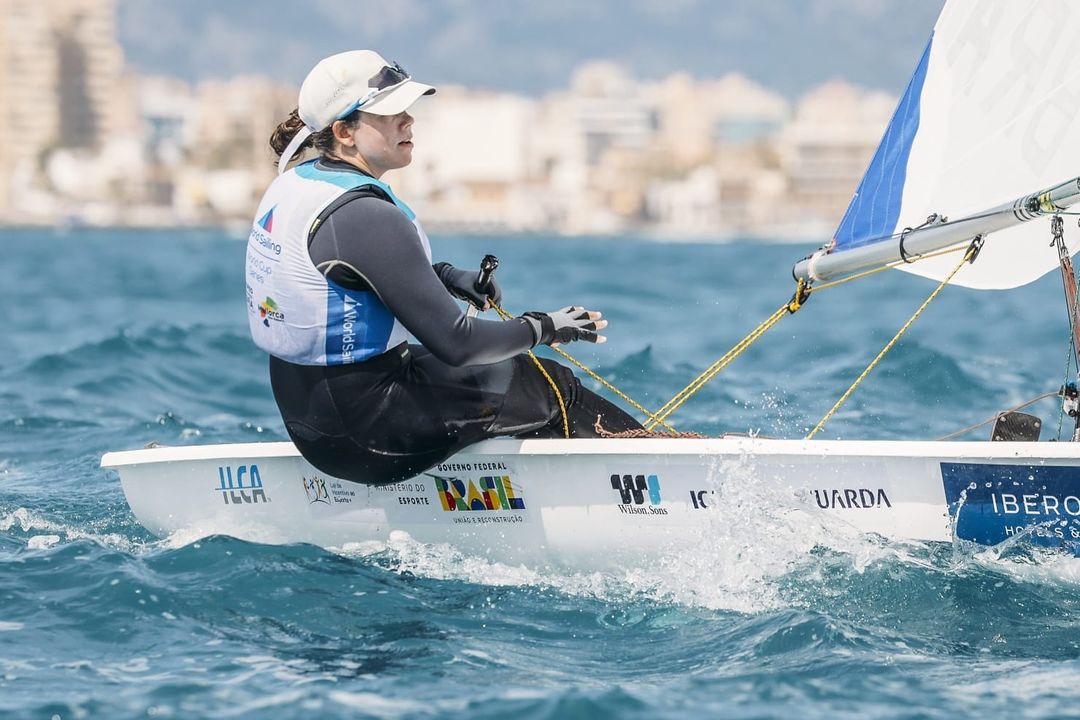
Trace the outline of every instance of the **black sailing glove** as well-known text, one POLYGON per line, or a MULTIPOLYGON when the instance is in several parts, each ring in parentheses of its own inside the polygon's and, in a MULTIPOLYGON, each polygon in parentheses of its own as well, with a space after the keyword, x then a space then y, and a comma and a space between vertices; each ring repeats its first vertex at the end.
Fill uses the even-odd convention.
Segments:
POLYGON ((596 330, 602 329, 608 325, 607 320, 602 320, 600 312, 591 312, 580 306, 571 306, 551 313, 531 312, 524 313, 522 317, 532 326, 536 344, 554 345, 581 340, 597 343, 606 342, 606 337, 597 334, 596 330))
POLYGON ((485 309, 489 298, 493 304, 500 305, 502 300, 502 292, 493 275, 489 276, 487 283, 482 287, 478 285, 480 272, 459 269, 448 263, 443 262, 433 265, 433 269, 450 294, 459 299, 467 302, 481 310, 485 309))

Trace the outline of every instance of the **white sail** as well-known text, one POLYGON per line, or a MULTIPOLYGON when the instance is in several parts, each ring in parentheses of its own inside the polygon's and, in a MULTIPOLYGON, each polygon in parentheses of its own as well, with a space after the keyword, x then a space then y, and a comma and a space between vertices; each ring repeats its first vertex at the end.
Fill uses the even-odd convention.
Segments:
MULTIPOLYGON (((839 254, 879 242, 897 243, 896 234, 924 223, 934 213, 957 219, 1080 176, 1080 54, 1075 52, 1075 38, 1080 37, 1080 3, 1073 0, 1011 0, 1002 3, 983 0, 949 0, 943 9, 916 72, 836 234, 833 252, 839 254)), ((988 240, 977 262, 961 270, 952 283, 977 288, 1011 288, 1030 282, 1058 266, 1057 252, 1050 246, 1049 221, 1038 220, 995 232, 988 240)), ((901 266, 903 270, 941 280, 956 264, 956 258, 950 255, 901 266)), ((1080 230, 1066 231, 1066 241, 1074 255, 1080 247, 1080 230)))

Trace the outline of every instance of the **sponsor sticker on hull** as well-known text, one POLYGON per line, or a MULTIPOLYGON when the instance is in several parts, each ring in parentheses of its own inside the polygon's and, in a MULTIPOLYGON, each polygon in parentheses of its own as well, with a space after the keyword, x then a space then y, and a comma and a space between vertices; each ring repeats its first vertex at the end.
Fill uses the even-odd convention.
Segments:
POLYGON ((892 503, 885 488, 879 487, 843 487, 841 488, 823 488, 810 490, 810 494, 816 507, 827 510, 866 510, 892 508, 892 503))
POLYGON ((959 538, 992 545, 1025 533, 1033 543, 1046 546, 1067 546, 1075 552, 1080 551, 1080 467, 1019 465, 942 462, 941 470, 946 500, 959 538))
POLYGON ((374 497, 394 498, 393 502, 400 506, 420 508, 425 507, 430 507, 432 503, 426 493, 429 487, 428 483, 417 480, 394 483, 385 485, 371 486, 370 491, 374 497))
POLYGON ((351 505, 357 497, 356 487, 351 483, 336 479, 327 479, 315 474, 301 478, 304 489, 309 505, 319 505, 330 506, 351 505))
POLYGON ((668 508, 663 505, 663 501, 660 478, 654 474, 626 474, 612 473, 609 478, 610 488, 618 495, 616 505, 620 513, 627 515, 650 516, 668 516, 668 508))
POLYGON ((230 465, 219 466, 217 475, 218 485, 213 490, 220 495, 225 505, 250 505, 269 502, 270 498, 266 494, 259 469, 255 463, 234 466, 230 465))
POLYGON ((433 482, 439 506, 443 513, 450 513, 453 524, 466 525, 494 525, 523 523, 528 518, 526 499, 520 486, 502 463, 475 463, 464 465, 440 465, 435 469, 447 468, 446 474, 428 473, 433 482), (468 470, 460 471, 449 470, 453 467, 468 467, 468 470), (497 468, 493 470, 477 470, 476 467, 497 468))

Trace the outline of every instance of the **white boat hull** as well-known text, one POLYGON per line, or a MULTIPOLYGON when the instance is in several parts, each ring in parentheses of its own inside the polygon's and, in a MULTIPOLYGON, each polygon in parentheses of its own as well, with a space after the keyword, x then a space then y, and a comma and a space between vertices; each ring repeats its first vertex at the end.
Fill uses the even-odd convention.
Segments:
POLYGON ((967 540, 992 545, 1023 534, 1037 543, 1071 548, 1080 543, 1080 447, 1070 443, 974 443, 778 440, 739 437, 697 440, 495 440, 481 443, 425 474, 393 486, 373 487, 335 479, 311 467, 289 442, 157 448, 105 454, 101 465, 118 470, 128 502, 138 520, 154 534, 227 535, 263 542, 305 542, 330 547, 390 539, 391 532, 403 532, 422 543, 445 543, 464 552, 512 563, 537 563, 584 569, 602 568, 682 549, 700 549, 704 529, 717 522, 776 521, 876 534, 894 540, 935 541, 967 540))

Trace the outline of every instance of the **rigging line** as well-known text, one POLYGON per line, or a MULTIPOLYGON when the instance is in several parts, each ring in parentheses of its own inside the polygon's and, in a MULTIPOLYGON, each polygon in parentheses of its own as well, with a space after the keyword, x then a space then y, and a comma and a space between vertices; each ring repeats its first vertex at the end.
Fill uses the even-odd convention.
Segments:
POLYGON ((653 425, 646 425, 647 430, 653 428, 657 422, 662 423, 694 394, 699 390, 782 318, 785 312, 791 315, 798 310, 810 293, 840 285, 853 280, 906 264, 912 264, 922 260, 954 253, 964 250, 964 245, 921 255, 910 261, 897 261, 869 270, 816 286, 810 286, 800 279, 795 295, 789 303, 779 309, 746 337, 692 381, 656 412, 653 425))
POLYGON ((1054 396, 1060 396, 1061 392, 1058 390, 1044 393, 1021 404, 1000 412, 989 418, 976 424, 963 429, 935 439, 934 442, 946 441, 964 434, 995 421, 1002 416, 1025 408, 1043 399, 1054 396))
MULTIPOLYGON (((562 394, 554 380, 543 366, 539 359, 532 351, 527 351, 527 354, 550 386, 558 403, 563 424, 563 433, 565 438, 569 439, 570 435, 568 413, 562 394)), ((492 306, 504 320, 510 319, 509 314, 505 312, 491 301, 492 306)))
MULTIPOLYGON (((1075 341, 1070 331, 1070 336, 1067 345, 1066 351, 1067 355, 1063 382, 1062 387, 1063 392, 1069 380, 1072 358, 1075 353, 1074 346, 1075 341)), ((1057 431, 1055 437, 1057 441, 1061 441, 1061 432, 1065 410, 1064 397, 1063 402, 1059 404, 1058 421, 1057 431)))
MULTIPOLYGON (((610 382, 560 348, 552 347, 550 349, 569 361, 599 383, 638 410, 651 420, 657 420, 654 414, 610 382)), ((535 355, 529 350, 529 355, 545 375, 554 389, 561 404, 562 400, 553 381, 543 369, 535 355)), ((503 320, 509 320, 514 317, 498 305, 491 303, 492 307, 503 320)), ((657 422, 672 433, 678 432, 675 428, 661 420, 657 422)), ((566 413, 564 408, 564 424, 566 421, 566 413)), ((566 429, 567 437, 569 437, 568 425, 566 429)))
POLYGON ((812 292, 810 284, 804 280, 800 279, 790 300, 778 309, 719 359, 681 390, 658 411, 652 425, 646 425, 646 430, 651 430, 658 423, 662 423, 677 409, 774 325, 787 314, 793 314, 802 308, 812 292))
MULTIPOLYGON (((666 421, 675 411, 777 323, 787 314, 792 314, 800 309, 810 293, 833 287, 901 265, 903 261, 897 261, 879 267, 813 287, 801 279, 797 285, 795 293, 791 300, 777 310, 720 358, 707 368, 668 401, 656 413, 650 411, 597 373, 561 349, 553 347, 551 349, 649 418, 644 427, 652 432, 658 425, 673 433, 679 432, 666 421)), ((910 264, 918 261, 961 251, 963 246, 938 251, 918 256, 910 264)), ((514 317, 493 302, 492 306, 504 321, 514 317)), ((548 377, 548 381, 552 386, 561 405, 562 400, 553 381, 548 377)), ((543 370, 534 354, 530 352, 530 356, 539 368, 543 370)), ((564 424, 566 418, 564 409, 564 424)))
POLYGON ((779 308, 768 318, 760 324, 730 350, 681 390, 657 412, 653 425, 646 424, 646 429, 652 429, 657 422, 663 422, 677 409, 774 325, 787 314, 794 312, 788 308, 793 304, 787 303, 779 308))
POLYGON ((659 424, 672 433, 679 433, 675 428, 635 401, 629 396, 600 375, 560 348, 549 348, 558 354, 600 383, 606 388, 633 406, 653 422, 653 427, 659 424))
POLYGON ((570 439, 570 434, 567 409, 561 392, 553 379, 543 366, 539 359, 530 350, 527 353, 543 376, 546 380, 553 391, 559 406, 563 425, 564 438, 570 439))
POLYGON ((849 387, 841 397, 809 433, 806 438, 808 440, 813 438, 851 395, 858 386, 880 362, 929 305, 941 292, 966 263, 974 259, 982 245, 981 236, 972 242, 960 263, 952 270, 893 337, 849 387))
MULTIPOLYGON (((1066 360, 1065 371, 1062 386, 1062 390, 1063 402, 1059 405, 1058 420, 1058 425, 1055 437, 1059 442, 1061 439, 1061 432, 1065 410, 1065 399, 1064 395, 1066 386, 1068 385, 1071 372, 1071 364, 1076 354, 1076 338, 1074 333, 1070 329, 1066 352, 1066 360)), ((1080 275, 1076 275, 1074 278, 1075 287, 1078 295, 1080 295, 1080 275)), ((1078 367, 1078 373, 1080 373, 1080 367, 1078 367)))

